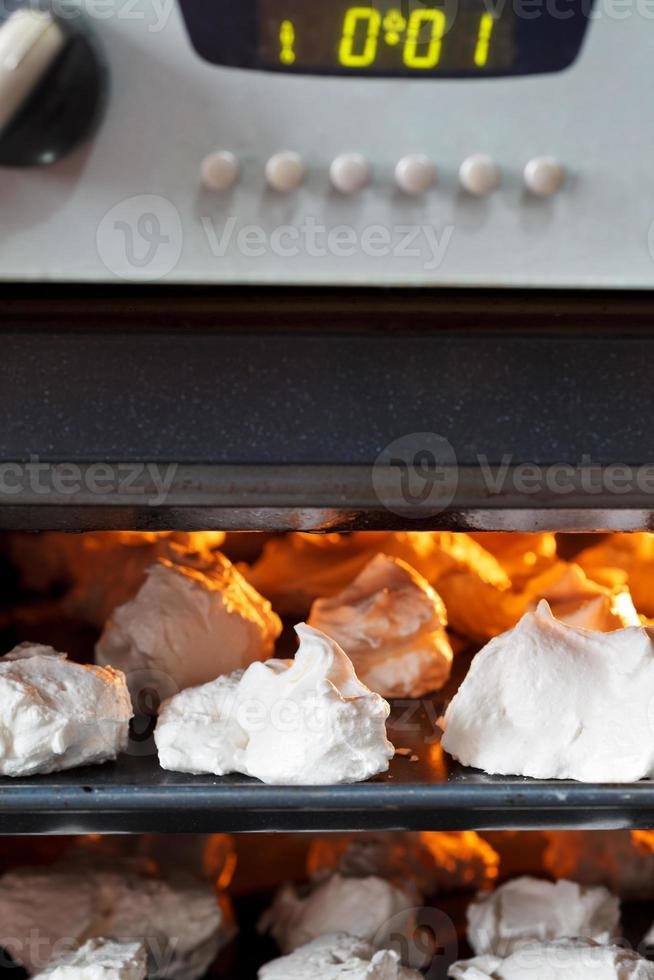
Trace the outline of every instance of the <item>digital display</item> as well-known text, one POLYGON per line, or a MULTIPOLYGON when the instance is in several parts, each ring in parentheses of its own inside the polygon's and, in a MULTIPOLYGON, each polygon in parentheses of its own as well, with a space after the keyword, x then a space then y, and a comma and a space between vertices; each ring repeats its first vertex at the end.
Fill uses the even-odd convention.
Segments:
POLYGON ((210 63, 224 66, 296 74, 427 79, 452 78, 485 78, 556 72, 569 68, 578 56, 592 20, 594 0, 373 0, 367 3, 354 0, 178 0, 195 50, 210 63))
POLYGON ((370 72, 388 74, 437 74, 442 71, 493 72, 507 68, 513 62, 515 17, 510 3, 503 4, 500 13, 489 12, 482 0, 466 0, 465 5, 455 0, 428 3, 387 0, 366 4, 353 4, 347 0, 333 0, 329 3, 309 3, 305 0, 260 0, 260 57, 266 67, 303 71, 320 70, 370 72))

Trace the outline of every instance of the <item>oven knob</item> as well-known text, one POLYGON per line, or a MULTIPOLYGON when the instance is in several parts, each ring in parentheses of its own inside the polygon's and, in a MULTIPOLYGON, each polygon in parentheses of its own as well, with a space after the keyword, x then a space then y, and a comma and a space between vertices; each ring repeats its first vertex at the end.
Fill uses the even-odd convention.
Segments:
POLYGON ((82 22, 80 11, 71 9, 61 18, 45 9, 23 7, 0 21, 0 166, 17 167, 49 164, 67 155, 88 137, 99 120, 105 99, 106 74, 94 42, 82 22))

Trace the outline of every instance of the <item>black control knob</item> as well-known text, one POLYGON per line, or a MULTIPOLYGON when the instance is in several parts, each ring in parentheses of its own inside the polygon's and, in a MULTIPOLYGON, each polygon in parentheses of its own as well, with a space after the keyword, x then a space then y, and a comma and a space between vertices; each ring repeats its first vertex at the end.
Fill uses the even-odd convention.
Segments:
POLYGON ((88 30, 81 11, 73 8, 57 16, 44 6, 22 6, 7 15, 0 14, 0 166, 13 167, 48 165, 67 155, 90 137, 101 118, 106 99, 107 71, 96 42, 88 30))

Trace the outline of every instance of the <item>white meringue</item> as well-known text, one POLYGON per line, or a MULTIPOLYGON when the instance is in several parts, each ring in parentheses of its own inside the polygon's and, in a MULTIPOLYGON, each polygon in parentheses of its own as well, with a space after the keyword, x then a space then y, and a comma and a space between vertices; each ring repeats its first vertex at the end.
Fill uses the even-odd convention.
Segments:
POLYGON ((148 951, 148 976, 177 980, 195 980, 204 974, 218 952, 234 935, 233 925, 219 906, 215 892, 209 884, 181 876, 166 878, 154 877, 131 870, 112 870, 81 862, 45 868, 21 868, 0 876, 0 945, 8 950, 16 962, 32 973, 47 966, 53 958, 90 938, 99 937, 124 941, 145 941, 148 951))
POLYGON ((216 552, 207 570, 192 568, 161 559, 150 568, 145 582, 134 598, 114 611, 96 647, 96 663, 113 664, 125 671, 136 711, 155 714, 157 705, 147 701, 154 691, 160 700, 186 688, 199 685, 272 655, 275 640, 281 631, 281 622, 265 599, 257 594, 228 560, 216 552))
POLYGON ((586 889, 573 882, 562 880, 555 883, 530 877, 520 877, 501 885, 496 891, 480 894, 469 906, 467 911, 469 944, 476 955, 488 954, 505 957, 523 945, 537 941, 543 942, 570 937, 589 939, 602 945, 610 944, 620 933, 620 900, 603 887, 586 889))
POLYGON ((7 776, 29 776, 112 760, 127 747, 129 726, 132 710, 124 676, 119 670, 76 664, 48 646, 22 644, 0 659, 0 774, 7 776))
POLYGON ((554 618, 543 600, 535 612, 525 614, 514 629, 490 641, 475 658, 467 676, 441 722, 444 731, 442 747, 462 763, 491 773, 593 782, 632 782, 654 775, 654 632, 645 628, 632 627, 605 634, 569 627, 554 618))
POLYGON ((188 688, 162 704, 155 732, 155 741, 162 769, 196 774, 209 773, 220 775, 243 771, 245 766, 245 753, 248 737, 238 720, 238 690, 244 671, 236 671, 199 687, 188 688))
POLYGON ((390 712, 389 704, 359 681, 347 656, 333 640, 303 623, 295 628, 301 642, 294 661, 275 660, 253 664, 243 673, 183 692, 163 705, 155 735, 161 767, 194 773, 209 772, 221 775, 235 770, 268 783, 286 785, 318 785, 360 781, 387 770, 395 750, 386 737, 386 720, 390 712))
POLYGON ((633 901, 651 900, 654 896, 654 831, 549 831, 544 833, 549 843, 543 857, 543 868, 555 878, 563 877, 575 880, 585 885, 604 885, 623 899, 633 901))
POLYGON ((258 980, 337 980, 342 977, 348 980, 422 980, 422 973, 402 967, 397 952, 389 950, 374 951, 368 944, 343 933, 321 936, 289 955, 270 962, 258 971, 258 980))
POLYGON ((89 939, 83 946, 51 961, 44 970, 37 975, 37 980, 95 980, 144 980, 146 973, 146 950, 143 942, 121 942, 101 939, 89 939))
POLYGON ((588 941, 566 939, 547 943, 530 945, 515 952, 505 959, 487 956, 456 963, 450 968, 448 975, 456 980, 652 980, 654 976, 654 965, 631 951, 614 946, 601 946, 588 941))
POLYGON ((379 554, 370 561, 351 584, 335 596, 314 602, 308 624, 331 636, 341 646, 350 658, 359 677, 369 688, 385 697, 419 697, 442 686, 450 676, 453 654, 446 631, 447 615, 441 598, 425 579, 402 560, 379 554))
POLYGON ((362 878, 346 878, 336 873, 324 881, 308 887, 303 892, 288 882, 277 891, 272 904, 259 921, 259 931, 270 933, 283 953, 291 952, 325 934, 345 931, 361 940, 375 943, 376 948, 383 948, 395 933, 403 932, 410 927, 414 906, 420 903, 420 896, 400 889, 385 879, 373 876, 362 878))

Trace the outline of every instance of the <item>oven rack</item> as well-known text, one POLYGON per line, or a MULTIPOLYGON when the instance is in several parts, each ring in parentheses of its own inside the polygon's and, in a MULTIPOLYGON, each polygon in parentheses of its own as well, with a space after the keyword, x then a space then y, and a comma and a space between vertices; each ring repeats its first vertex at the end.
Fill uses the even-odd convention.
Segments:
POLYGON ((26 779, 0 779, 0 833, 23 834, 39 833, 208 832, 380 830, 536 829, 560 827, 574 829, 654 828, 654 781, 620 786, 518 778, 492 777, 457 765, 442 750, 434 725, 433 704, 428 709, 420 702, 394 702, 388 735, 401 753, 393 761, 388 773, 362 784, 322 787, 273 787, 242 776, 193 776, 161 770, 151 739, 132 738, 129 751, 114 763, 26 779))

